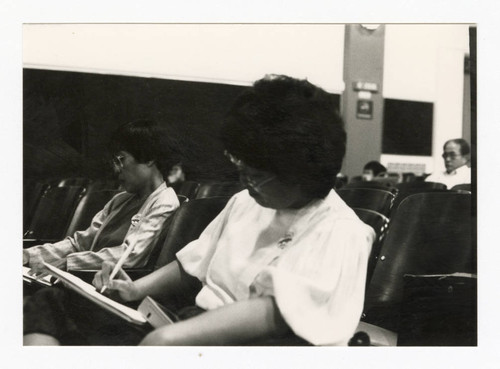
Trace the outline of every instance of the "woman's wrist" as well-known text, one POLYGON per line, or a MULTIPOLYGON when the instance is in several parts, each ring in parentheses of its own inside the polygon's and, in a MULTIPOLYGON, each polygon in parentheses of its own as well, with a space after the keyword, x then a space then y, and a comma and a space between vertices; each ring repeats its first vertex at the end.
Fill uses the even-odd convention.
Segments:
POLYGON ((141 292, 134 281, 132 281, 128 290, 128 294, 125 296, 125 300, 128 301, 136 301, 140 300, 145 297, 143 296, 142 296, 141 292))

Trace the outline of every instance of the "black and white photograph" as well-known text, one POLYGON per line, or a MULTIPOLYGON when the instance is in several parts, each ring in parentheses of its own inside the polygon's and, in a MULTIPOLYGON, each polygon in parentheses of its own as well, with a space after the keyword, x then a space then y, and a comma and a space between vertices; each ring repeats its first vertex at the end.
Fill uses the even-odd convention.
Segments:
POLYGON ((482 219, 494 217, 487 207, 496 204, 493 189, 487 191, 488 205, 483 206, 482 188, 494 186, 494 164, 485 165, 477 159, 495 153, 494 146, 480 140, 496 136, 495 118, 486 112, 478 78, 496 93, 498 72, 488 74, 481 49, 492 44, 485 31, 492 27, 478 16, 408 20, 403 17, 322 17, 312 20, 295 18, 211 19, 124 17, 55 16, 44 19, 23 7, 32 16, 16 18, 15 62, 8 68, 15 71, 10 130, 15 133, 3 155, 15 181, 5 174, 6 212, 16 208, 9 234, 9 277, 12 282, 12 322, 5 323, 6 342, 13 347, 9 367, 57 368, 64 366, 130 368, 143 364, 178 367, 342 367, 434 368, 449 364, 456 367, 494 368, 498 355, 494 349, 496 322, 485 323, 497 304, 496 276, 489 273, 495 253, 491 225, 484 234, 482 219))

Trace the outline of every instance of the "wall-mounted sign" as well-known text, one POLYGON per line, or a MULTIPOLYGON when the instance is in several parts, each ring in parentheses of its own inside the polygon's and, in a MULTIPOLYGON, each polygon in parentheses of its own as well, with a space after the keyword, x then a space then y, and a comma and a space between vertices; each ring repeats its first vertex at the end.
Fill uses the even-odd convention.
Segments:
POLYGON ((373 101, 369 100, 363 100, 361 99, 357 101, 356 116, 359 119, 372 119, 373 117, 373 101))
POLYGON ((353 82, 353 89, 356 91, 363 91, 378 92, 378 87, 377 83, 369 82, 355 81, 357 82, 353 82))

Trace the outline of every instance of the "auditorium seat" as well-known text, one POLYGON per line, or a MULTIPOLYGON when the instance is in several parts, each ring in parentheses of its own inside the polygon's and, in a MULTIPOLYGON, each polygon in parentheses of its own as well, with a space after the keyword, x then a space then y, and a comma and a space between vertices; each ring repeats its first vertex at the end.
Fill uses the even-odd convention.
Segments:
POLYGON ((459 184, 452 187, 451 190, 469 191, 469 192, 473 191, 471 189, 471 184, 459 184))
POLYGON ((36 182, 28 187, 25 197, 23 200, 23 232, 28 231, 29 226, 32 219, 33 215, 40 200, 44 194, 51 186, 48 182, 36 182))
POLYGON ((394 185, 390 182, 365 181, 358 181, 354 182, 350 182, 341 188, 346 189, 355 189, 359 188, 378 189, 389 191, 394 193, 398 190, 396 190, 394 185))
POLYGON ((414 181, 412 182, 400 183, 396 185, 397 192, 396 197, 393 204, 393 211, 395 211, 401 202, 403 200, 410 195, 418 193, 427 192, 447 192, 446 185, 441 183, 433 182, 414 181))
MULTIPOLYGON (((80 186, 68 186, 64 187, 52 187, 48 189, 40 199, 35 211, 29 227, 24 235, 24 239, 37 240, 33 242, 52 241, 61 240, 65 235, 72 216, 80 200, 85 192, 85 188, 80 186)), ((25 241, 24 246, 31 245, 29 241, 25 241)))
POLYGON ((372 227, 375 231, 376 237, 372 246, 368 263, 367 276, 367 283, 369 282, 373 273, 380 251, 381 246, 387 230, 389 223, 389 219, 385 216, 375 211, 366 209, 356 208, 352 208, 360 220, 372 227))
POLYGON ((92 191, 88 190, 78 204, 73 216, 66 231, 66 236, 72 235, 75 231, 87 229, 90 225, 93 218, 99 211, 103 209, 104 205, 111 200, 111 198, 119 192, 118 190, 106 190, 92 191))
POLYGON ((108 190, 119 190, 120 188, 120 184, 117 178, 99 178, 101 179, 96 179, 90 182, 87 186, 87 187, 89 191, 108 190))
POLYGON ((92 181, 91 179, 83 177, 71 177, 67 178, 61 179, 57 185, 59 187, 74 186, 78 186, 87 187, 92 181))
POLYGON ((476 243, 472 236, 472 228, 476 218, 472 211, 471 194, 448 192, 427 192, 410 195, 403 200, 393 216, 381 248, 380 255, 366 292, 364 312, 362 320, 364 324, 368 323, 395 332, 399 329, 400 308, 403 298, 404 276, 408 274, 417 275, 450 274, 458 272, 463 273, 476 273, 476 243))
POLYGON ((194 199, 197 193, 200 186, 200 183, 195 181, 182 181, 184 182, 175 183, 168 186, 172 187, 175 191, 177 195, 180 195, 185 196, 189 199, 194 199))
POLYGON ((388 218, 389 216, 395 196, 392 192, 385 190, 373 188, 344 188, 346 187, 337 190, 338 195, 342 198, 349 207, 354 208, 358 208, 371 210, 380 213, 388 218))
POLYGON ((198 199, 211 197, 226 196, 231 196, 244 189, 244 186, 239 182, 204 182, 201 183, 195 198, 198 199))

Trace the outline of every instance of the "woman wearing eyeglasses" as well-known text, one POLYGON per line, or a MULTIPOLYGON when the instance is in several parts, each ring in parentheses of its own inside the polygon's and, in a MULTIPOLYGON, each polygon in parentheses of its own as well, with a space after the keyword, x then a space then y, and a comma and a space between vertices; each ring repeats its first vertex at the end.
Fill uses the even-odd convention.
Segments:
POLYGON ((153 330, 146 335, 138 335, 127 344, 158 345, 225 345, 258 344, 264 340, 293 334, 315 345, 345 345, 354 333, 362 311, 368 257, 375 232, 360 220, 332 189, 345 152, 346 136, 330 95, 308 82, 284 76, 274 76, 257 81, 254 86, 238 98, 226 117, 222 127, 222 137, 228 159, 234 164, 246 189, 232 197, 224 209, 203 232, 198 239, 190 243, 177 253, 177 260, 143 278, 133 281, 122 271, 111 281, 109 277, 114 265, 106 262, 92 281, 97 290, 105 286, 126 301, 139 301, 148 296, 167 302, 197 285, 195 309, 188 314, 181 310, 179 315, 192 317, 153 330))
POLYGON ((110 145, 110 150, 115 153, 112 163, 120 184, 125 191, 114 196, 93 219, 89 228, 83 231, 77 231, 74 235, 54 244, 46 244, 23 250, 23 263, 31 268, 33 273, 42 276, 46 274, 43 261, 67 270, 92 269, 99 269, 104 261, 117 261, 122 253, 129 247, 134 248, 125 262, 125 267, 138 267, 144 265, 165 221, 180 205, 174 190, 166 186, 163 176, 176 161, 172 146, 158 125, 151 121, 144 120, 129 123, 119 128, 113 136, 110 145))

